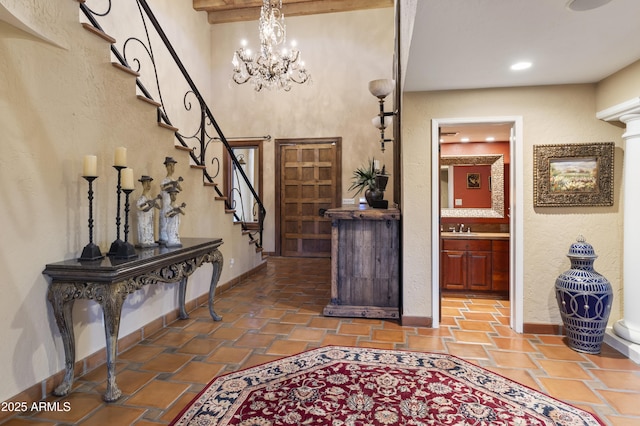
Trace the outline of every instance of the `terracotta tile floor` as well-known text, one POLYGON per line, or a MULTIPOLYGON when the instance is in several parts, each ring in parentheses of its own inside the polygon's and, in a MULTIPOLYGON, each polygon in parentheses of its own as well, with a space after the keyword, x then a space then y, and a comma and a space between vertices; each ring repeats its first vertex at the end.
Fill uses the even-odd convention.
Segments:
POLYGON ((177 321, 119 356, 117 380, 124 396, 115 403, 105 404, 100 397, 106 386, 106 371, 104 365, 76 380, 73 392, 66 398, 49 398, 50 401, 69 401, 70 412, 43 412, 4 419, 3 425, 150 425, 167 424, 216 375, 259 364, 321 345, 335 344, 452 353, 511 379, 598 414, 605 423, 613 425, 640 425, 640 367, 608 346, 598 355, 581 354, 567 348, 561 336, 515 334, 508 328, 508 301, 480 299, 442 298, 442 327, 438 329, 403 327, 396 322, 373 319, 330 318, 320 315, 330 296, 330 263, 328 259, 270 258, 266 268, 216 298, 215 309, 223 318, 223 322, 212 322, 205 305, 190 313, 190 319, 177 321))

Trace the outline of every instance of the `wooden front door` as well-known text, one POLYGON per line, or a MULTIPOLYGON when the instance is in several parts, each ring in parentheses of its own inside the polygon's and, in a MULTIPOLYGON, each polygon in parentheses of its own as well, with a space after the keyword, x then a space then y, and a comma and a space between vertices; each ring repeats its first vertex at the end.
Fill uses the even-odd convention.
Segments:
POLYGON ((321 209, 335 208, 341 205, 341 138, 323 138, 321 139, 276 139, 276 193, 278 198, 276 202, 276 252, 282 256, 303 257, 331 257, 331 221, 319 215, 321 209))

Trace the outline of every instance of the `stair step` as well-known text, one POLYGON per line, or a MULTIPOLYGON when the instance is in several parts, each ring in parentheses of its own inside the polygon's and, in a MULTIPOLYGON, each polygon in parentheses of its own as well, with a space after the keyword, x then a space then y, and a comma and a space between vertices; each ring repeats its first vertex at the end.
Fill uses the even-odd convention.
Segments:
POLYGON ((228 214, 232 214, 236 212, 236 210, 234 209, 225 209, 225 213, 228 214))
POLYGON ((220 201, 224 201, 228 199, 228 197, 224 196, 217 196, 216 195, 215 200, 220 201))
POLYGON ((142 95, 137 95, 137 98, 142 101, 149 104, 154 106, 158 108, 161 107, 161 103, 142 95))
POLYGON ((213 187, 217 187, 218 185, 217 183, 213 182, 204 182, 203 185, 206 186, 213 187))
POLYGON ((158 122, 158 126, 172 131, 175 132, 176 132, 180 129, 177 128, 162 122, 158 122))
POLYGON ((255 240, 251 240, 250 239, 249 244, 257 244, 257 241, 255 240))
POLYGON ((137 72, 117 62, 112 62, 112 64, 114 67, 119 69, 133 76, 138 77, 141 75, 137 72))
POLYGON ((206 166, 202 165, 194 164, 192 164, 191 163, 190 168, 195 169, 205 170, 206 168, 206 166))
POLYGON ((257 246, 256 245, 255 251, 258 252, 263 252, 263 247, 257 246))
POLYGON ((116 43, 116 39, 110 36, 92 25, 88 23, 82 23, 82 25, 86 30, 108 42, 111 44, 115 44, 116 43))
POLYGON ((174 145, 175 148, 179 150, 189 152, 193 150, 193 148, 187 147, 180 145, 174 145))

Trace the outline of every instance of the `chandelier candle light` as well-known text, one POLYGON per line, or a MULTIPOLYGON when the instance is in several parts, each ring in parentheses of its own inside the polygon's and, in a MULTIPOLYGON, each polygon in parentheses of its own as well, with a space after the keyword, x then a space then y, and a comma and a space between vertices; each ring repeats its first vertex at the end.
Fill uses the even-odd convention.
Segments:
POLYGON ((305 70, 304 62, 300 60, 300 52, 295 48, 296 44, 293 40, 290 50, 283 46, 286 41, 286 27, 284 21, 284 15, 281 11, 282 5, 282 0, 278 0, 275 5, 271 5, 270 0, 263 0, 259 21, 260 55, 256 57, 246 46, 246 41, 242 41, 242 47, 235 52, 232 60, 233 68, 233 81, 238 84, 251 83, 256 91, 260 92, 261 88, 291 90, 291 83, 302 84, 310 80, 310 74, 305 70))

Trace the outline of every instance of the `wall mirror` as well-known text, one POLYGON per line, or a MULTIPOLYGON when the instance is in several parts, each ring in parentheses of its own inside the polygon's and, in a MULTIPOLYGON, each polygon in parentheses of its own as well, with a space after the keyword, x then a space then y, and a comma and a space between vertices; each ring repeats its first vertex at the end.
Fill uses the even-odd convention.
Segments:
MULTIPOLYGON (((234 222, 244 222, 247 229, 258 229, 259 225, 259 208, 256 200, 236 166, 232 161, 228 153, 223 157, 224 181, 224 193, 228 199, 230 205, 235 211, 234 222)), ((231 147, 233 152, 254 189, 259 197, 263 195, 262 146, 262 140, 257 141, 253 140, 251 141, 230 141, 228 142, 231 147)))
POLYGON ((503 155, 464 155, 462 156, 442 156, 440 160, 441 170, 440 176, 441 184, 441 217, 468 218, 504 218, 504 160, 503 155), (487 208, 455 208, 451 203, 454 197, 451 193, 452 184, 449 182, 449 178, 456 166, 490 166, 490 182, 486 182, 491 186, 491 198, 490 203, 491 207, 487 208))

